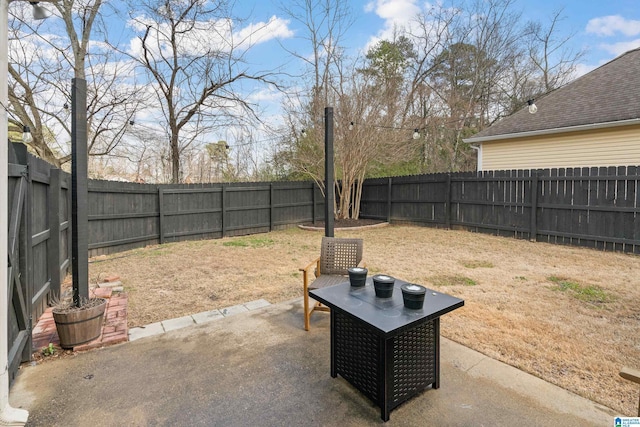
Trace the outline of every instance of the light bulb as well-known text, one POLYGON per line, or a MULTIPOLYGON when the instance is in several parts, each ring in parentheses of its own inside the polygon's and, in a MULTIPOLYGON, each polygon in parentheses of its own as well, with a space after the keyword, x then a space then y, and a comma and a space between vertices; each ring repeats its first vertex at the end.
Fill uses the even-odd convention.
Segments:
POLYGON ((538 109, 533 99, 531 99, 527 101, 528 105, 528 110, 530 114, 534 114, 536 113, 538 109))
POLYGON ((349 130, 353 130, 354 126, 354 122, 352 120, 349 125, 349 129, 348 127, 349 130))
POLYGON ((38 4, 40 2, 30 2, 30 3, 33 7, 33 18, 36 20, 43 20, 51 16, 52 12, 38 4))
POLYGON ((28 144, 32 142, 33 141, 33 137, 28 126, 23 126, 23 130, 22 141, 26 144, 28 144))
POLYGON ((420 134, 418 129, 414 129, 413 138, 415 140, 419 139, 420 135, 420 134))

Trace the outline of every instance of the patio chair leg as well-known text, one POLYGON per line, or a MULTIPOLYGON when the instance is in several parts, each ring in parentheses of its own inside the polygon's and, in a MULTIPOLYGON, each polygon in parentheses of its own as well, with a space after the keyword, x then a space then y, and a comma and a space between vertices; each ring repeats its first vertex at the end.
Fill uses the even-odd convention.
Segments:
POLYGON ((308 293, 305 289, 304 301, 304 327, 306 331, 309 331, 310 327, 310 318, 308 293))
POLYGON ((303 270, 303 285, 304 317, 304 327, 306 331, 309 331, 310 325, 309 303, 308 286, 308 274, 306 270, 303 270))

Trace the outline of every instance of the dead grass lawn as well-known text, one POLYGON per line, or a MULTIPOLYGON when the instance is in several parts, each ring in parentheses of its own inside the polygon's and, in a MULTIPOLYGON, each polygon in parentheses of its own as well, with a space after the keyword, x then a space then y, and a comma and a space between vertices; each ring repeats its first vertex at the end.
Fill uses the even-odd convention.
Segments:
MULTIPOLYGON (((622 366, 640 367, 640 257, 484 235, 475 233, 407 226, 391 226, 368 230, 336 232, 336 237, 362 237, 365 242, 365 258, 371 274, 382 272, 463 298, 466 306, 441 318, 442 335, 618 411, 621 415, 634 416, 637 410, 638 389, 617 375, 622 366)), ((266 234, 206 241, 183 242, 150 247, 90 260, 90 279, 92 283, 109 274, 119 274, 129 296, 129 326, 132 327, 263 298, 274 304, 302 296, 300 268, 317 256, 322 233, 290 229, 266 234)))

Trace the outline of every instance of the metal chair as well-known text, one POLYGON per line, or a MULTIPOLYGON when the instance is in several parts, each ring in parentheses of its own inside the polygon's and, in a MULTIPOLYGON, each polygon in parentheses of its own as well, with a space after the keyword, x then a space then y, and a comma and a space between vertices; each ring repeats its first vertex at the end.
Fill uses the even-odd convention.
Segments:
POLYGON ((363 251, 363 243, 362 239, 354 238, 337 238, 323 237, 322 241, 320 257, 311 262, 305 267, 300 269, 303 273, 304 317, 304 324, 305 330, 309 331, 311 314, 315 311, 329 311, 329 308, 317 302, 310 308, 308 291, 334 285, 348 281, 348 268, 359 266, 363 267, 362 257, 363 251), (315 267, 315 279, 310 283, 311 267, 315 267))

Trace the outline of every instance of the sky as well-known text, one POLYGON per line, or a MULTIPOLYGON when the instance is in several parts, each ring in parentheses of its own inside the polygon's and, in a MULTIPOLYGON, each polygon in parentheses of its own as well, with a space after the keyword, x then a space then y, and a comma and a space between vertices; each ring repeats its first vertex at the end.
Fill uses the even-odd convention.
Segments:
MULTIPOLYGON (((559 24, 559 34, 574 34, 570 42, 575 50, 586 49, 586 54, 577 66, 577 76, 586 73, 631 49, 640 47, 640 0, 513 0, 513 10, 522 12, 524 20, 538 21, 546 25, 554 12, 562 8, 562 19, 559 24)), ((308 45, 301 45, 301 39, 305 34, 305 30, 301 24, 287 16, 281 6, 291 6, 291 0, 235 0, 233 13, 246 19, 227 31, 236 41, 259 28, 263 28, 252 36, 252 46, 246 58, 250 66, 257 70, 279 70, 288 72, 293 75, 299 74, 302 69, 301 61, 287 54, 283 46, 309 55, 308 45)), ((361 55, 378 40, 391 37, 394 27, 411 25, 411 20, 422 10, 430 6, 425 0, 348 0, 355 19, 342 41, 351 56, 361 55)), ((247 99, 264 110, 269 122, 278 123, 282 96, 277 90, 260 85, 245 87, 247 99)), ((136 25, 122 22, 110 22, 109 36, 118 35, 122 47, 127 45, 130 52, 139 51, 140 47, 131 31, 136 25)), ((160 122, 152 110, 137 114, 136 121, 151 126, 160 122)), ((200 45, 213 42, 204 30, 198 34, 197 41, 193 40, 193 48, 196 52, 200 45)), ((213 140, 226 140, 233 146, 233 136, 221 130, 218 134, 208 136, 213 140)), ((47 25, 61 26, 61 20, 48 20, 47 25)))
MULTIPOLYGON (((575 33, 572 42, 576 49, 586 49, 587 53, 580 65, 580 69, 585 72, 605 63, 619 55, 634 48, 640 47, 640 0, 514 0, 514 10, 521 10, 524 19, 547 23, 554 10, 563 9, 560 31, 564 34, 575 33)), ((395 25, 404 25, 428 3, 424 1, 414 0, 350 0, 349 3, 355 15, 355 20, 346 38, 348 47, 354 51, 361 51, 378 39, 389 37, 395 25)), ((241 10, 251 11, 258 20, 265 20, 270 17, 287 18, 279 11, 278 0, 265 2, 241 1, 237 3, 241 10)), ((274 57, 269 53, 271 49, 278 50, 279 46, 269 43, 260 49, 265 58, 274 57)), ((294 37, 304 30, 289 20, 287 27, 294 37)))
MULTIPOLYGON (((574 34, 570 43, 575 51, 583 49, 587 52, 576 68, 576 77, 592 70, 629 50, 640 47, 640 0, 514 0, 514 10, 521 11, 524 20, 539 21, 544 25, 548 24, 554 12, 562 8, 561 19, 559 23, 559 34, 574 34)), ((414 16, 423 8, 428 6, 428 2, 417 0, 350 0, 349 4, 354 12, 355 19, 344 40, 347 48, 351 54, 361 54, 378 40, 391 37, 394 26, 407 25, 414 16)), ((251 58, 261 65, 274 64, 283 57, 281 44, 295 45, 295 38, 304 33, 304 29, 297 22, 287 19, 278 5, 287 0, 273 0, 260 2, 242 1, 237 2, 240 13, 247 13, 254 17, 254 21, 266 22, 270 19, 277 19, 280 24, 278 28, 278 41, 273 40, 262 42, 251 58)), ((273 99, 269 99, 269 92, 261 92, 261 103, 266 106, 272 101, 274 106, 279 100, 278 93, 272 92, 273 99)))
MULTIPOLYGON (((562 19, 559 24, 561 34, 574 34, 570 44, 576 50, 586 49, 586 54, 578 64, 577 75, 581 75, 613 59, 626 51, 640 47, 640 0, 514 0, 514 9, 522 12, 524 20, 539 21, 544 24, 548 23, 553 13, 562 7, 562 19)), ((367 48, 377 41, 391 36, 394 26, 405 25, 428 3, 417 0, 350 0, 349 3, 354 13, 355 19, 344 40, 347 48, 354 54, 365 52, 367 48)), ((291 45, 304 30, 297 22, 287 19, 278 5, 286 1, 273 0, 269 1, 239 1, 237 5, 239 14, 250 14, 255 22, 264 22, 275 19, 279 22, 278 29, 272 34, 277 35, 279 42, 272 40, 261 43, 256 53, 252 53, 252 61, 265 65, 272 64, 283 57, 281 43, 291 45)))

